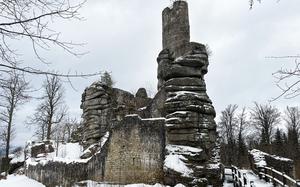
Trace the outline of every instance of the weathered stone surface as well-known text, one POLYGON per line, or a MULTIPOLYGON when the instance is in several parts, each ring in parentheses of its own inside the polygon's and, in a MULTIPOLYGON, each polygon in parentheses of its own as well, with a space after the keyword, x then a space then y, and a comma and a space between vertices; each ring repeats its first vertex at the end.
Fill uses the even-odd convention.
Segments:
POLYGON ((145 88, 139 88, 136 94, 135 93, 135 97, 144 98, 148 98, 147 92, 145 88))
POLYGON ((83 119, 82 125, 79 129, 81 133, 74 133, 75 140, 82 142, 85 147, 86 147, 99 141, 102 136, 109 130, 111 129, 113 125, 112 123, 114 120, 121 121, 126 115, 135 113, 139 113, 139 109, 144 107, 148 105, 152 100, 151 98, 148 98, 146 90, 144 88, 140 88, 137 93, 136 97, 132 94, 126 91, 116 88, 112 88, 105 85, 100 82, 94 82, 90 87, 86 88, 82 96, 82 102, 81 107, 83 111, 82 117, 83 119))
POLYGON ((166 116, 165 107, 165 101, 167 97, 167 93, 166 92, 164 88, 160 89, 151 102, 147 107, 147 109, 149 113, 145 118, 153 118, 164 117, 166 116))
POLYGON ((198 93, 204 92, 206 91, 206 87, 205 86, 199 87, 201 86, 181 86, 171 85, 173 86, 169 85, 171 86, 166 86, 166 91, 171 92, 186 91, 190 91, 198 93))
POLYGON ((169 80, 165 82, 165 86, 167 87, 168 86, 196 86, 201 87, 206 86, 204 81, 200 80, 198 79, 200 78, 190 77, 184 77, 180 78, 175 78, 169 79, 169 80))
POLYGON ((163 24, 163 48, 167 48, 171 50, 174 54, 175 57, 183 55, 186 49, 185 45, 189 42, 190 38, 189 18, 188 17, 188 5, 186 2, 182 1, 176 1, 173 6, 172 8, 165 8, 162 14, 163 24))
POLYGON ((119 184, 142 183, 153 183, 162 182, 163 178, 163 165, 165 141, 164 136, 164 119, 159 119, 143 120, 137 115, 130 116, 126 116, 122 122, 115 126, 110 140, 110 144, 106 161, 104 181, 113 182, 118 181, 119 184))
MULTIPOLYGON (((189 41, 189 33, 188 16, 186 2, 179 1, 174 3, 172 9, 166 8, 163 13, 163 49, 157 58, 158 66, 158 90, 164 90, 165 94, 163 109, 166 119, 166 137, 167 145, 176 145, 200 148, 203 150, 203 155, 199 155, 197 159, 189 157, 182 152, 175 153, 187 159, 184 162, 190 171, 189 176, 183 175, 171 169, 166 169, 165 174, 165 183, 173 185, 179 181, 188 186, 207 186, 208 184, 216 186, 221 186, 220 173, 220 167, 208 167, 219 160, 213 158, 217 152, 216 143, 217 139, 216 126, 214 119, 216 114, 211 101, 206 93, 206 85, 204 80, 204 76, 207 72, 208 64, 208 56, 205 45, 189 41), (180 25, 177 29, 173 27, 180 25)), ((166 156, 173 153, 166 152, 166 156)))

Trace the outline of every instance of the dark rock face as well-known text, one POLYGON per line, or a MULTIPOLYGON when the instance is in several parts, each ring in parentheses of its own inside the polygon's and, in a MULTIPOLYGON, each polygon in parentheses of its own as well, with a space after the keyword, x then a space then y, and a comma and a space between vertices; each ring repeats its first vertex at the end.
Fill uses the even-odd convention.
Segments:
POLYGON ((90 87, 86 88, 82 96, 82 101, 81 108, 83 111, 82 117, 83 119, 81 130, 81 135, 77 137, 83 139, 79 139, 86 147, 99 141, 100 139, 110 127, 109 126, 110 122, 112 119, 112 109, 111 104, 112 106, 111 95, 110 97, 112 91, 110 87, 108 87, 100 82, 94 82, 90 87))

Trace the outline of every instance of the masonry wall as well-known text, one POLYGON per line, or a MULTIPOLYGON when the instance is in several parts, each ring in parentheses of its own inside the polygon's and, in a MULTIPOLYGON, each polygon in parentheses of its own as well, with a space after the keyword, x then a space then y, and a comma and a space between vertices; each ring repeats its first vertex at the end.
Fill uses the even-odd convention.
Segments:
POLYGON ((48 162, 48 163, 44 165, 40 164, 34 165, 28 165, 26 166, 25 175, 30 178, 38 181, 44 184, 45 186, 50 187, 54 187, 58 185, 65 187, 71 187, 74 182, 82 181, 87 179, 86 164, 84 163, 72 163, 52 162, 48 162))
POLYGON ((122 184, 139 183, 153 183, 162 182, 163 178, 164 147, 165 142, 164 137, 164 120, 142 120, 137 114, 132 116, 128 116, 119 124, 115 127, 110 138, 110 143, 108 148, 107 157, 105 164, 105 174, 104 181, 122 184))
MULTIPOLYGON (((86 180, 103 181, 105 160, 107 153, 108 142, 102 147, 100 152, 97 153, 85 163, 83 159, 82 162, 74 162, 68 163, 56 161, 49 161, 44 164, 42 162, 35 165, 28 164, 26 165, 25 174, 27 176, 42 183, 48 187, 62 186, 63 187, 70 187, 77 182, 86 180)), ((32 157, 28 159, 33 159, 32 157)))
POLYGON ((189 21, 188 10, 188 6, 187 2, 183 1, 178 1, 174 2, 173 7, 169 8, 169 7, 165 8, 162 14, 163 32, 163 48, 166 49, 166 48, 174 52, 175 57, 177 57, 181 56, 185 53, 185 49, 188 44, 190 41, 190 30, 189 21))

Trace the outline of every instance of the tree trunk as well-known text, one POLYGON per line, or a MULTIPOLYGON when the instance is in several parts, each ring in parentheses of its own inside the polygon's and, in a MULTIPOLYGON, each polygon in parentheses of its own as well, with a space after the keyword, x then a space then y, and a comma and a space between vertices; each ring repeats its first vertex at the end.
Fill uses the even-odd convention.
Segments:
POLYGON ((47 127, 47 138, 46 136, 47 140, 49 140, 51 139, 51 134, 52 124, 52 120, 53 114, 52 112, 49 116, 49 119, 47 127))
POLYGON ((6 153, 5 155, 6 159, 5 159, 6 161, 5 166, 6 164, 5 169, 6 169, 5 174, 7 177, 9 166, 9 157, 10 145, 11 133, 12 125, 13 111, 13 107, 11 104, 9 111, 9 117, 7 129, 7 133, 6 146, 6 153))

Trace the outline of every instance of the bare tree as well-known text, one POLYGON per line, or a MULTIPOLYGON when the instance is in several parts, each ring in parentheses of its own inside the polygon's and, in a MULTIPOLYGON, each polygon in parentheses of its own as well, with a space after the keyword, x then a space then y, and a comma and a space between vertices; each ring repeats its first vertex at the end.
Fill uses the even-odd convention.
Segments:
POLYGON ((235 115, 238 107, 237 105, 228 105, 225 109, 225 110, 221 112, 220 122, 218 124, 219 132, 221 133, 221 137, 223 137, 223 149, 227 151, 226 152, 223 157, 223 161, 228 162, 229 165, 233 164, 234 159, 236 142, 235 140, 237 127, 238 123, 237 119, 235 115))
POLYGON ((44 139, 50 140, 53 133, 54 126, 62 122, 67 112, 67 108, 64 102, 64 92, 60 78, 56 76, 47 77, 43 84, 43 95, 41 98, 42 101, 37 108, 36 111, 32 117, 30 117, 27 123, 32 125, 36 125, 36 135, 43 140, 44 139))
POLYGON ((285 113, 284 120, 285 120, 288 132, 287 135, 288 135, 287 139, 288 153, 288 157, 294 159, 298 158, 300 152, 299 151, 299 142, 300 124, 300 111, 298 107, 287 107, 285 111, 285 113))
POLYGON ((71 134, 75 131, 76 131, 80 124, 76 118, 72 118, 68 117, 60 123, 56 128, 55 133, 56 138, 60 141, 66 142, 70 142, 71 140, 71 134))
POLYGON ((245 141, 245 135, 244 135, 246 128, 247 127, 249 123, 248 124, 247 117, 246 108, 243 108, 241 112, 237 115, 237 119, 238 123, 237 128, 238 133, 237 142, 237 147, 238 151, 237 158, 238 166, 242 167, 243 166, 247 163, 247 147, 245 141))
POLYGON ((255 106, 252 108, 251 115, 251 121, 255 128, 260 131, 260 135, 261 141, 260 139, 260 144, 264 150, 265 151, 270 152, 270 146, 274 129, 276 125, 280 122, 280 113, 277 108, 274 107, 268 104, 264 105, 259 104, 255 102, 255 106))
POLYGON ((12 139, 14 133, 13 124, 16 110, 17 110, 19 106, 25 103, 29 98, 30 97, 26 94, 29 88, 29 84, 25 81, 24 76, 20 74, 13 70, 9 72, 6 73, 9 73, 9 77, 4 81, 0 81, 0 95, 1 107, 0 120, 3 125, 4 126, 2 130, 3 130, 1 134, 4 139, 6 146, 5 144, 6 149, 5 152, 5 156, 7 159, 10 151, 11 138, 12 139))
POLYGON ((60 32, 55 30, 51 25, 54 21, 61 20, 70 20, 75 19, 79 20, 82 19, 77 11, 84 5, 85 0, 76 0, 78 1, 65 0, 2 0, 0 4, 0 57, 1 61, 0 66, 0 72, 6 72, 13 69, 17 71, 33 74, 43 74, 70 77, 78 77, 99 75, 99 73, 85 74, 66 74, 56 73, 53 71, 46 71, 38 69, 34 69, 33 67, 19 64, 17 66, 13 65, 20 61, 19 60, 20 55, 17 48, 13 47, 12 43, 15 41, 30 41, 31 45, 29 46, 35 55, 40 61, 48 63, 40 54, 40 50, 49 50, 53 47, 59 47, 76 56, 82 55, 84 53, 76 52, 76 46, 80 46, 83 44, 77 44, 71 41, 67 42, 60 39, 60 32))
POLYGON ((228 105, 225 109, 225 110, 221 112, 221 119, 220 117, 219 127, 222 135, 223 135, 225 142, 230 143, 234 142, 236 134, 235 134, 237 127, 237 119, 235 115, 238 107, 237 105, 228 105))

